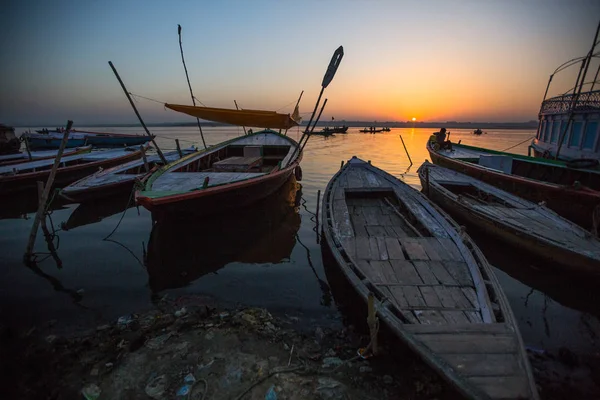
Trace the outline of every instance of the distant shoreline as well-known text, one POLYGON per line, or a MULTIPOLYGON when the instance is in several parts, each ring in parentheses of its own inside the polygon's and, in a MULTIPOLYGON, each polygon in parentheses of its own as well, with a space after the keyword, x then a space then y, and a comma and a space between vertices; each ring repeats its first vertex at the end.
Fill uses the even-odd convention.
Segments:
MULTIPOLYGON (((396 128, 440 128, 444 127, 449 129, 535 129, 538 125, 538 121, 518 122, 460 122, 456 121, 438 122, 381 122, 377 123, 361 121, 330 121, 326 122, 319 122, 316 126, 336 126, 345 125, 351 127, 365 128, 370 126, 396 128)), ((197 122, 177 122, 173 123, 147 123, 147 127, 192 127, 197 126, 197 122)), ((140 124, 113 124, 77 124, 80 126, 89 128, 140 127, 140 124)), ((44 126, 48 128, 54 128, 63 124, 43 124, 33 125, 29 125, 14 125, 20 129, 32 126, 44 126)), ((201 127, 212 127, 231 126, 231 125, 207 122, 202 122, 201 127)), ((303 122, 300 126, 306 126, 307 122, 303 122)))

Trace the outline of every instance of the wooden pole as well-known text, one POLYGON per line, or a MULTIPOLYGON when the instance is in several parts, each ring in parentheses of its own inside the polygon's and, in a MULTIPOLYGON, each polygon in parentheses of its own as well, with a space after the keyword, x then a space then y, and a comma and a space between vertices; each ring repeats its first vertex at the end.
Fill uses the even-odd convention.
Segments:
POLYGON ((175 139, 177 151, 179 155, 180 158, 184 157, 183 156, 183 154, 180 146, 179 139, 175 139))
MULTIPOLYGON (((244 131, 244 134, 247 135, 247 132, 245 126, 242 126, 244 131)), ((239 108, 237 104, 236 100, 234 100, 234 104, 235 104, 237 110, 239 110, 239 108)))
POLYGON ((401 140, 406 153, 410 162, 411 167, 413 164, 413 163, 409 154, 409 152, 408 152, 402 137, 400 134, 399 136, 401 140))
POLYGON ((29 161, 32 161, 32 157, 29 144, 28 137, 25 137, 24 141, 26 150, 28 157, 29 161))
POLYGON ((150 171, 150 168, 148 163, 147 158, 143 144, 142 146, 141 144, 140 149, 144 165, 145 171, 148 172, 150 171))
POLYGON ((24 256, 24 261, 27 265, 30 263, 34 245, 41 219, 45 213, 46 202, 54 181, 55 176, 60 163, 61 158, 67 143, 69 135, 69 132, 73 124, 73 121, 69 120, 61 142, 52 168, 38 204, 38 208, 32 227, 24 256))
MULTIPOLYGON (((57 264, 57 268, 62 269, 62 260, 58 256, 52 237, 47 227, 46 220, 46 208, 44 203, 44 214, 40 222, 41 228, 45 238, 49 252, 57 264)), ((37 181, 38 194, 38 198, 41 199, 43 193, 44 187, 44 183, 41 181, 37 181)))
MULTIPOLYGON (((182 61, 184 68, 189 89, 193 105, 196 106, 195 99, 195 95, 194 97, 193 93, 187 69, 185 62, 183 50, 182 46, 181 33, 182 28, 178 23, 178 31, 179 43, 182 61)), ((200 121, 199 122, 199 118, 195 118, 197 119, 197 123, 203 143, 205 149, 207 149, 207 147, 203 134, 200 121)))
POLYGON ((137 109, 127 90, 116 69, 111 61, 108 61, 109 64, 112 70, 120 84, 135 113, 139 120, 147 135, 150 137, 153 144, 156 148, 159 156, 162 161, 166 166, 167 162, 165 158, 164 155, 155 141, 153 135, 149 131, 137 109))

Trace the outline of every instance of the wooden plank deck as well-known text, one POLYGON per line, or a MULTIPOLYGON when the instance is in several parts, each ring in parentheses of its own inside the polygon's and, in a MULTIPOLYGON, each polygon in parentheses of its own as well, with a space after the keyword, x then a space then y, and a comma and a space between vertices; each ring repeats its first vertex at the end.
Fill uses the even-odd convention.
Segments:
POLYGON ((434 209, 423 205, 423 198, 411 188, 405 187, 365 163, 353 165, 354 158, 327 190, 334 194, 324 196, 324 211, 328 206, 331 214, 331 234, 338 240, 356 268, 382 296, 381 301, 404 318, 403 322, 391 321, 392 326, 399 326, 404 335, 409 335, 426 359, 436 359, 435 365, 452 380, 473 387, 492 398, 505 399, 530 398, 536 399, 537 395, 520 337, 511 314, 505 303, 492 307, 484 281, 489 282, 492 267, 483 267, 463 244, 462 239, 443 217, 436 215, 434 209), (492 308, 502 310, 501 322, 496 322, 496 316, 491 314, 492 308))
POLYGON ((208 187, 250 179, 265 175, 265 173, 250 173, 228 172, 172 172, 161 176, 153 183, 152 189, 156 191, 188 191, 198 189, 202 187, 206 177, 210 178, 208 187))

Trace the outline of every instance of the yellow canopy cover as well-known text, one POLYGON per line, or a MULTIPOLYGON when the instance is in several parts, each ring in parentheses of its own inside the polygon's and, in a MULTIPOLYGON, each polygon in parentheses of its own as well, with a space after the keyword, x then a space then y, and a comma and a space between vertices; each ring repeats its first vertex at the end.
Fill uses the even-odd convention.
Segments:
POLYGON ((279 114, 273 111, 251 110, 246 109, 240 110, 218 108, 190 106, 171 104, 165 104, 166 107, 175 111, 183 113, 202 119, 207 120, 240 126, 256 127, 278 129, 288 129, 298 125, 299 122, 295 120, 288 114, 279 114))

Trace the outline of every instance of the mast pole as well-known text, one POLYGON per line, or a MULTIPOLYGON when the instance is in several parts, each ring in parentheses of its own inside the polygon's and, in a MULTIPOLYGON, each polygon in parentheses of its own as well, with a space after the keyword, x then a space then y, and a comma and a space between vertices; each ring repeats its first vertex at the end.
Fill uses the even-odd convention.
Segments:
MULTIPOLYGON (((183 50, 182 45, 181 32, 182 28, 178 23, 178 31, 180 51, 186 77, 193 105, 194 106, 196 106, 195 99, 189 78, 188 72, 187 69, 185 62, 183 50)), ((203 144, 205 149, 207 149, 207 147, 203 134, 199 118, 195 118, 197 119, 197 124, 199 129, 203 144)))
POLYGON ((151 139, 152 142, 156 148, 158 154, 162 162, 166 165, 167 163, 166 159, 164 155, 155 141, 154 138, 149 131, 137 109, 127 90, 116 69, 110 60, 108 63, 120 84, 135 113, 139 120, 146 133, 151 139))
MULTIPOLYGON (((234 100, 234 104, 235 104, 237 110, 239 110, 238 104, 237 104, 236 100, 234 100)), ((244 134, 247 135, 247 132, 245 126, 242 126, 244 131, 244 134)))

